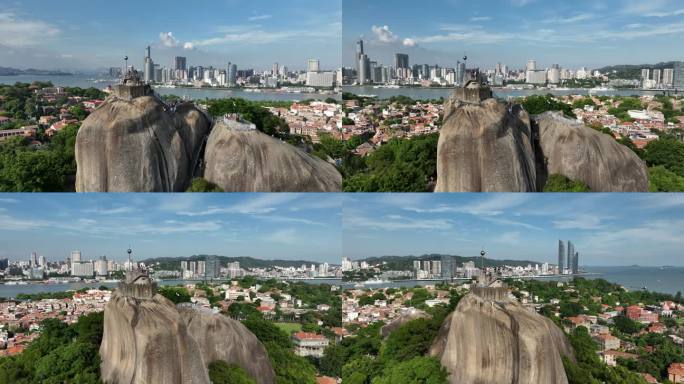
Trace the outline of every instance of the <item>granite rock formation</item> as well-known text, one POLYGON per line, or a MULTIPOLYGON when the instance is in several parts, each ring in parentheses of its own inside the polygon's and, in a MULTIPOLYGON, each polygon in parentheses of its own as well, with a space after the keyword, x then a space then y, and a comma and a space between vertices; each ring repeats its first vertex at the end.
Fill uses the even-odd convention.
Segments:
POLYGON ((190 335, 181 316, 172 302, 158 294, 148 299, 141 299, 125 296, 115 291, 105 308, 103 340, 100 347, 101 365, 101 376, 103 383, 114 384, 168 383, 173 384, 210 384, 208 373, 198 344, 190 335))
POLYGON ((538 126, 541 149, 544 163, 548 174, 561 174, 572 180, 580 181, 588 185, 593 192, 647 192, 649 187, 648 173, 645 163, 630 149, 618 143, 611 137, 574 121, 566 118, 559 112, 546 112, 534 117, 534 123, 538 126))
POLYGON ((470 384, 499 383, 522 384, 551 383, 558 384, 568 383, 561 357, 562 355, 574 360, 572 348, 561 329, 550 320, 524 307, 516 301, 508 299, 498 292, 504 288, 480 288, 481 293, 492 291, 492 294, 480 295, 470 293, 463 297, 454 312, 447 317, 429 351, 429 355, 437 358, 449 373, 449 384, 470 384))
POLYGON ((561 112, 549 112, 530 117, 520 105, 502 102, 492 99, 480 100, 487 96, 480 88, 457 90, 451 98, 445 102, 445 111, 438 144, 436 192, 527 192, 542 191, 549 175, 560 174, 572 180, 584 182, 593 192, 648 192, 648 173, 645 164, 629 149, 608 136, 562 116, 561 112))
POLYGON ((185 190, 190 182, 193 166, 197 160, 199 145, 210 129, 210 123, 203 113, 190 105, 180 105, 174 113, 155 96, 147 95, 130 99, 111 96, 84 121, 77 135, 75 152, 77 165, 76 190, 80 192, 168 192, 185 190))
POLYGON ((222 360, 241 367, 260 384, 275 384, 275 374, 263 345, 248 329, 238 322, 208 310, 185 305, 176 306, 171 301, 156 293, 155 286, 144 271, 129 271, 124 282, 120 283, 105 307, 103 339, 100 348, 102 381, 106 384, 146 384, 157 383, 180 384, 210 384, 207 366, 215 360, 222 360))
POLYGON ((259 384, 275 384, 275 374, 270 362, 265 348, 255 335, 239 322, 222 315, 218 315, 200 309, 181 306, 179 308, 180 314, 186 325, 189 333, 198 344, 204 361, 208 364, 217 360, 222 360, 240 366, 259 384))
POLYGON ((446 102, 443 123, 440 133, 437 156, 437 179, 436 192, 494 192, 498 191, 519 192, 535 192, 536 176, 529 116, 521 107, 501 103, 492 98, 478 103, 466 102, 453 98, 446 102))
POLYGON ((208 140, 205 155, 205 164, 204 179, 217 185, 227 192, 341 192, 342 177, 333 165, 300 150, 293 146, 265 134, 255 129, 250 129, 242 123, 233 121, 219 121, 213 128, 208 140))

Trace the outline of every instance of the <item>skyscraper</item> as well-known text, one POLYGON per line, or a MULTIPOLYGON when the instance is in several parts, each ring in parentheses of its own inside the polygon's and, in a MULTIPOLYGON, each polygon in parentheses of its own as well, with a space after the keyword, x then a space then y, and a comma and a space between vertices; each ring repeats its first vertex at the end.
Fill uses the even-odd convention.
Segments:
POLYGON ((684 62, 679 61, 681 62, 675 62, 673 70, 673 87, 678 90, 684 90, 684 62))
POLYGON ((361 85, 361 75, 360 77, 361 68, 360 61, 364 52, 363 40, 359 39, 356 44, 355 61, 356 72, 359 85, 360 83, 361 85))
POLYGON ((220 269, 220 262, 216 256, 208 256, 206 260, 204 272, 204 278, 211 280, 219 277, 220 269))
POLYGON ((558 272, 559 274, 563 274, 564 267, 565 265, 564 261, 566 256, 565 251, 565 246, 562 240, 559 240, 558 253, 558 272))
POLYGON ((309 59, 308 62, 307 68, 308 72, 319 72, 320 70, 320 61, 317 59, 309 59))
POLYGON ((277 77, 279 72, 279 65, 277 62, 273 64, 272 69, 272 75, 275 77, 277 77))
POLYGON ((572 270, 573 261, 574 253, 575 255, 574 245, 571 241, 567 241, 567 262, 566 267, 568 270, 572 270))
POLYGON ((150 83, 154 81, 154 64, 151 58, 151 50, 150 46, 147 46, 146 53, 146 55, 144 63, 144 80, 146 83, 150 83))
POLYGON ((674 72, 672 68, 667 68, 663 70, 663 79, 662 83, 667 86, 672 86, 673 82, 674 72))
POLYGON ((408 54, 397 53, 396 55, 395 53, 395 68, 398 69, 406 69, 410 68, 409 65, 409 58, 408 54))
POLYGON ((187 70, 187 58, 185 57, 177 56, 176 55, 175 60, 174 70, 179 71, 183 71, 187 70))
POLYGON ((233 64, 229 62, 228 64, 227 71, 227 81, 229 86, 233 86, 236 85, 237 73, 237 68, 236 64, 233 64))
POLYGON ((370 60, 367 55, 363 54, 360 57, 359 62, 358 83, 361 85, 367 84, 370 79, 370 70, 371 66, 370 64, 370 60))
POLYGON ((441 258, 441 276, 443 280, 450 281, 453 279, 453 272, 455 267, 453 257, 444 254, 441 258))
POLYGON ((577 252, 575 252, 573 259, 572 270, 573 274, 578 274, 579 270, 578 265, 578 261, 579 253, 577 252))

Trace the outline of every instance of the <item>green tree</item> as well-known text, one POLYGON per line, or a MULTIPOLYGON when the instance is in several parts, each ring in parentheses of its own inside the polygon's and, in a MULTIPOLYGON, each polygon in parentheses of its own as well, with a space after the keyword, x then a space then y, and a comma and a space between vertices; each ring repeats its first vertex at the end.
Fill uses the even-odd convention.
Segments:
POLYGON ((213 183, 209 182, 203 178, 193 178, 191 185, 186 192, 225 192, 222 188, 213 183))
POLYGON ((175 304, 177 304, 191 301, 191 297, 188 291, 185 287, 177 287, 163 286, 158 289, 158 293, 165 297, 171 301, 175 304))
POLYGON ((590 188, 585 184, 580 181, 574 181, 562 175, 558 174, 553 174, 549 176, 543 190, 545 192, 591 192, 590 188))
POLYGON ((208 369, 210 379, 213 384, 256 384, 256 381, 249 376, 247 372, 237 365, 231 364, 221 360, 210 362, 208 369))
POLYGON ((660 139, 649 142, 644 149, 645 150, 644 159, 650 167, 658 166, 661 165, 681 177, 684 177, 684 143, 672 137, 661 137, 660 139))
POLYGON ((680 176, 674 172, 670 171, 662 165, 649 168, 649 192, 684 192, 684 177, 680 176))
POLYGON ((416 357, 410 360, 391 365, 383 371, 383 375, 372 380, 372 384, 447 384, 447 373, 445 368, 441 366, 440 362, 433 357, 416 357))

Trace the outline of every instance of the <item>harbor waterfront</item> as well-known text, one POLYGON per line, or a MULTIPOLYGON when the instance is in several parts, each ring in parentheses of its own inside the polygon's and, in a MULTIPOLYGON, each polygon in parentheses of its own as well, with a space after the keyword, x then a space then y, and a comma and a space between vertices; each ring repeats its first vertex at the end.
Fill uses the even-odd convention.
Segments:
MULTIPOLYGON (((20 284, 0 284, 0 298, 14 298, 20 294, 29 294, 52 293, 70 291, 76 291, 85 288, 97 288, 103 286, 112 289, 117 287, 118 281, 114 282, 110 280, 105 281, 56 283, 30 282, 24 282, 20 284)), ((159 286, 171 286, 191 284, 197 284, 205 281, 203 280, 162 279, 156 281, 159 286)), ((341 280, 332 278, 323 278, 319 279, 294 279, 286 281, 294 281, 303 282, 309 284, 321 284, 340 285, 341 280)), ((213 280, 214 284, 225 280, 213 280)))
MULTIPOLYGON (((577 275, 551 275, 520 277, 522 279, 536 279, 544 281, 568 281, 575 277, 590 279, 604 279, 613 283, 619 284, 630 291, 645 289, 650 291, 670 294, 674 295, 678 292, 684 292, 684 282, 682 278, 684 274, 684 267, 648 267, 636 266, 598 267, 586 267, 585 272, 577 275)), ((363 289, 372 288, 404 288, 437 284, 444 280, 438 279, 413 279, 409 280, 396 280, 362 285, 358 282, 345 281, 340 285, 346 289, 357 287, 363 289)), ((471 279, 453 279, 457 284, 471 279)))
MULTIPOLYGON (((664 93, 664 91, 630 89, 617 89, 597 90, 595 91, 590 88, 561 89, 545 88, 528 89, 498 88, 491 88, 495 97, 504 99, 524 97, 535 95, 542 95, 551 94, 555 96, 578 95, 618 96, 647 95, 659 95, 664 93)), ((430 100, 442 98, 447 99, 454 93, 454 88, 444 87, 435 87, 431 88, 419 87, 393 87, 371 86, 344 86, 343 91, 358 95, 371 96, 375 96, 381 99, 389 99, 390 97, 403 96, 418 100, 430 100)))
MULTIPOLYGON (((154 86, 154 91, 161 96, 173 95, 189 100, 235 98, 257 101, 300 101, 310 99, 323 100, 329 98, 339 98, 339 94, 329 91, 318 93, 302 93, 288 92, 278 89, 269 89, 265 88, 254 91, 240 88, 231 89, 225 88, 203 88, 154 86)), ((16 75, 12 76, 0 76, 0 84, 7 84, 41 82, 50 82, 56 86, 88 88, 92 87, 101 89, 118 84, 119 79, 97 79, 95 75, 63 75, 57 76, 16 75)))

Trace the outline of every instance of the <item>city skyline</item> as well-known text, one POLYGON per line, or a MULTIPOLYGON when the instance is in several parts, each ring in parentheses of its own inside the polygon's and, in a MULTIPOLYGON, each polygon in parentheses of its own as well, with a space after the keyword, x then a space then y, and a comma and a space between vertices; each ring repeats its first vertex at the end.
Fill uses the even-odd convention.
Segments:
POLYGON ((618 266, 635 265, 660 266, 665 265, 684 266, 681 250, 684 246, 682 227, 684 214, 684 197, 676 195, 602 194, 583 195, 555 194, 540 195, 502 194, 386 194, 382 196, 363 195, 345 196, 343 218, 343 255, 355 260, 386 255, 415 256, 434 253, 476 257, 482 248, 486 249, 488 258, 497 259, 529 260, 541 263, 558 264, 558 240, 571 240, 579 254, 579 266, 618 266))
POLYGON ((665 0, 646 2, 631 0, 612 0, 572 3, 555 0, 542 2, 538 0, 497 0, 487 3, 458 0, 433 0, 427 4, 421 4, 425 12, 416 11, 416 4, 403 0, 393 2, 391 7, 377 2, 370 3, 360 0, 345 0, 343 6, 343 66, 354 67, 355 42, 361 37, 365 40, 365 51, 374 60, 388 66, 393 65, 394 53, 410 54, 410 64, 428 64, 455 67, 458 60, 467 52, 469 67, 493 68, 499 62, 511 68, 524 68, 528 59, 536 59, 543 68, 559 63, 563 68, 598 67, 621 64, 651 64, 679 59, 672 47, 673 37, 684 32, 684 25, 676 16, 684 14, 684 8, 675 1, 665 0))
POLYGON ((333 194, 279 194, 237 193, 233 194, 98 194, 92 195, 58 194, 6 194, 0 198, 0 225, 4 228, 0 236, 0 258, 8 258, 12 261, 28 259, 33 251, 45 256, 48 261, 64 261, 74 249, 81 251, 84 260, 95 260, 105 254, 108 259, 123 262, 127 259, 126 250, 130 243, 135 261, 157 257, 186 257, 203 254, 227 256, 249 256, 261 259, 301 260, 339 264, 341 257, 341 196, 333 194))
POLYGON ((15 1, 0 1, 0 62, 5 66, 22 68, 93 70, 123 65, 123 55, 129 56, 129 64, 142 69, 145 46, 152 45, 154 62, 171 67, 175 56, 188 56, 188 65, 225 66, 229 61, 243 68, 268 69, 275 61, 294 69, 306 69, 307 59, 314 57, 320 59, 323 68, 332 69, 340 66, 341 0, 321 2, 298 0, 286 4, 269 0, 256 3, 243 0, 229 0, 221 2, 202 1, 193 3, 191 9, 158 2, 137 2, 122 0, 109 7, 83 0, 60 3, 44 0, 33 0, 28 4, 15 1))

